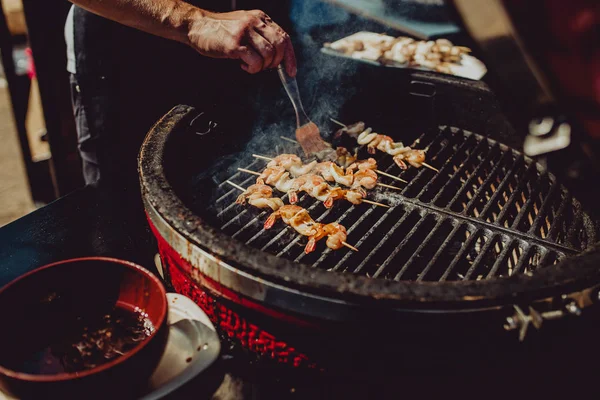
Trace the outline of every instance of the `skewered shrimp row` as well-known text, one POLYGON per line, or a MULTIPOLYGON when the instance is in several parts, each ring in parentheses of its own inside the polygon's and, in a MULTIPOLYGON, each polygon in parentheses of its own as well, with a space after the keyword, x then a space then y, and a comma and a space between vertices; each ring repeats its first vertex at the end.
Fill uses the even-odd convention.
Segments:
POLYGON ((402 169, 407 169, 406 162, 415 167, 419 168, 423 166, 426 158, 423 150, 412 149, 400 142, 394 142, 391 137, 373 132, 372 128, 365 128, 364 122, 358 122, 351 125, 345 126, 336 132, 335 137, 339 138, 341 135, 345 134, 356 139, 358 144, 367 146, 367 151, 371 154, 375 154, 377 150, 384 152, 393 156, 394 162, 402 169))
POLYGON ((267 164, 267 168, 263 173, 266 177, 260 176, 264 179, 272 174, 283 173, 283 170, 287 171, 295 178, 301 177, 310 173, 318 175, 322 177, 328 182, 335 182, 341 185, 346 186, 366 196, 364 189, 373 189, 377 184, 378 177, 374 170, 378 167, 375 160, 371 158, 367 160, 354 162, 345 170, 334 162, 328 161, 321 162, 313 161, 304 165, 299 157, 293 154, 283 154, 276 157, 267 164))
POLYGON ((337 250, 344 246, 348 247, 356 251, 356 249, 345 242, 347 238, 347 233, 345 227, 338 223, 323 224, 314 221, 310 216, 307 210, 301 207, 294 205, 285 205, 281 199, 271 197, 273 190, 271 187, 263 184, 254 184, 247 188, 236 200, 236 204, 245 204, 246 202, 258 208, 270 208, 274 211, 267 219, 264 224, 264 229, 271 229, 276 221, 281 218, 283 222, 290 226, 298 233, 309 238, 309 239, 304 251, 307 254, 315 250, 317 242, 327 236, 326 245, 333 250, 337 250))
POLYGON ((278 210, 272 213, 265 222, 264 229, 270 229, 278 219, 282 219, 284 223, 292 227, 300 234, 309 237, 308 243, 303 251, 307 254, 315 250, 317 242, 327 236, 326 245, 333 250, 337 250, 346 245, 347 232, 344 226, 338 223, 322 224, 313 220, 306 209, 295 205, 285 205, 278 210))

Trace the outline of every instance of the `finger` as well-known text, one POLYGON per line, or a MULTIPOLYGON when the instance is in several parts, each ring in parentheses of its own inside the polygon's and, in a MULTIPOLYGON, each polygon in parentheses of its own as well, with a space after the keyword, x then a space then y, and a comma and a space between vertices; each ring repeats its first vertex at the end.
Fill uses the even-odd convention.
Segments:
POLYGON ((295 54, 292 43, 290 37, 286 35, 285 47, 284 56, 284 65, 289 76, 291 77, 295 77, 297 72, 297 66, 295 54))
POLYGON ((261 71, 263 63, 263 59, 252 47, 242 46, 238 51, 238 57, 246 65, 242 65, 242 69, 249 73, 254 74, 261 71))
POLYGON ((268 68, 272 64, 275 53, 274 46, 266 39, 254 29, 249 29, 247 34, 250 44, 258 54, 262 57, 263 63, 260 70, 268 68))
POLYGON ((277 24, 271 22, 266 24, 262 27, 257 27, 256 31, 263 37, 273 46, 274 50, 273 59, 270 64, 265 66, 265 68, 276 68, 284 59, 287 35, 277 24))

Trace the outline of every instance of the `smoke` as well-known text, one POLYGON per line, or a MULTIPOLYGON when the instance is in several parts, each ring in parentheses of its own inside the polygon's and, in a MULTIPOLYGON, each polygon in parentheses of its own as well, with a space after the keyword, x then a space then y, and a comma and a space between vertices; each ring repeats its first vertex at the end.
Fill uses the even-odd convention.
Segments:
MULTIPOLYGON (((304 108, 309 118, 319 126, 322 135, 326 140, 337 128, 328 118, 339 118, 341 108, 356 95, 360 88, 353 80, 360 68, 360 62, 324 54, 320 51, 325 42, 332 42, 361 30, 370 28, 369 23, 350 14, 339 7, 316 0, 292 0, 290 10, 290 18, 292 27, 289 33, 292 38, 298 63, 297 81, 304 108)), ((279 136, 285 136, 293 139, 296 127, 296 119, 292 105, 276 73, 272 72, 264 78, 253 99, 255 117, 253 122, 251 139, 246 148, 247 152, 275 154, 275 142, 281 142, 279 136)))

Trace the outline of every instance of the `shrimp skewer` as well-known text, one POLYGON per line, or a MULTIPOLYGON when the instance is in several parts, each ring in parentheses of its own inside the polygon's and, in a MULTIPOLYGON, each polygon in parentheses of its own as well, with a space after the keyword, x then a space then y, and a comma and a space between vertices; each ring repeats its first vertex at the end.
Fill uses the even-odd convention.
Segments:
POLYGON ((325 244, 333 250, 337 250, 344 246, 349 248, 355 251, 359 250, 346 242, 347 235, 345 227, 337 223, 333 223, 325 225, 314 221, 310 216, 307 210, 301 207, 294 205, 284 205, 281 199, 264 197, 272 193, 272 189, 268 186, 259 184, 252 185, 246 189, 228 180, 227 183, 236 188, 243 191, 236 201, 237 204, 244 204, 248 199, 248 203, 259 208, 270 208, 274 211, 267 219, 264 224, 264 229, 270 229, 279 218, 303 236, 309 236, 309 241, 305 248, 305 253, 309 253, 315 250, 316 242, 325 236, 329 236, 325 244), (272 200, 276 208, 264 202, 256 202, 253 200, 272 200))
MULTIPOLYGON (((375 205, 390 208, 387 205, 380 203, 364 199, 365 195, 364 191, 351 189, 343 189, 335 187, 330 187, 326 182, 324 178, 315 174, 307 174, 290 180, 289 175, 283 174, 274 186, 279 190, 287 193, 292 204, 296 203, 298 199, 297 193, 303 191, 324 203, 325 207, 330 208, 335 200, 345 199, 353 204, 357 205, 363 202, 375 205)), ((260 174, 254 171, 244 170, 256 175, 260 174)), ((261 180, 262 173, 256 181, 261 184, 261 180)), ((268 157, 260 156, 263 159, 268 157)))
MULTIPOLYGON (((246 202, 258 208, 270 208, 274 211, 276 211, 284 205, 283 201, 279 198, 273 198, 272 193, 273 191, 271 187, 263 184, 254 184, 247 188, 236 200, 236 204, 245 204, 246 202)), ((230 184, 239 189, 244 189, 228 181, 226 181, 230 184)))
POLYGON ((356 139, 359 145, 367 145, 367 151, 371 154, 375 154, 376 150, 384 152, 393 156, 394 162, 402 169, 407 169, 406 161, 411 165, 417 168, 424 166, 437 172, 439 172, 438 168, 433 167, 425 162, 425 152, 421 150, 412 149, 408 146, 404 146, 401 142, 394 142, 391 137, 373 132, 372 128, 368 128, 364 129, 365 125, 361 122, 346 126, 332 119, 336 123, 343 127, 335 133, 335 137, 339 137, 344 133, 356 139), (362 132, 359 128, 363 128, 362 132))
POLYGON ((317 241, 327 236, 326 246, 334 250, 339 250, 343 245, 355 251, 359 250, 347 243, 346 244, 347 234, 345 227, 338 223, 324 224, 316 222, 310 217, 307 210, 295 205, 285 205, 278 210, 274 212, 269 216, 264 225, 264 229, 271 229, 276 221, 280 218, 286 224, 290 226, 303 236, 308 236, 309 240, 304 251, 307 254, 315 250, 317 241))
MULTIPOLYGON (((314 161, 303 166, 299 157, 292 154, 282 154, 273 159, 264 156, 254 155, 255 157, 263 159, 270 160, 261 178, 265 181, 271 175, 276 174, 275 180, 282 175, 284 169, 290 172, 292 176, 297 178, 312 172, 323 177, 327 182, 335 182, 341 185, 349 187, 362 193, 364 198, 366 192, 361 188, 371 189, 376 185, 390 188, 391 185, 385 185, 377 183, 377 174, 364 172, 362 175, 368 174, 373 180, 354 179, 354 169, 371 169, 376 170, 377 163, 372 157, 367 160, 355 161, 350 165, 346 171, 336 164, 330 161, 326 161, 318 163, 314 161), (363 181, 367 186, 361 185, 363 181)), ((253 173, 253 171, 237 168, 241 171, 253 173)), ((402 190, 397 187, 391 187, 397 190, 402 190)), ((272 183, 267 181, 267 185, 272 183)))

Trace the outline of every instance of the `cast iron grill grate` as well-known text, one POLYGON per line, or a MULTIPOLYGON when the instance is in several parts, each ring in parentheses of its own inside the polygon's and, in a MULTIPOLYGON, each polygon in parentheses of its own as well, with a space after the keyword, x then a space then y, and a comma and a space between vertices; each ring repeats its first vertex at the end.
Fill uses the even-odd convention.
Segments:
MULTIPOLYGON (((441 127, 438 133, 421 136, 412 146, 427 149, 428 161, 439 169, 439 174, 427 168, 400 170, 386 154, 377 154, 378 169, 407 180, 407 185, 380 176, 381 182, 403 186, 400 192, 379 187, 369 193, 369 198, 392 205, 390 209, 364 204, 355 206, 343 201, 337 202, 332 209, 327 209, 319 202, 305 194, 300 196, 299 205, 307 209, 315 220, 322 222, 339 222, 348 229, 348 241, 360 249, 359 253, 344 249, 333 252, 320 243, 316 251, 307 255, 302 251, 307 240, 279 221, 271 230, 263 230, 263 224, 270 212, 233 204, 239 192, 223 182, 219 187, 215 213, 221 229, 234 238, 261 250, 321 269, 358 274, 380 279, 429 281, 476 280, 533 272, 539 268, 555 264, 564 257, 577 253, 595 241, 595 228, 579 204, 550 174, 540 171, 536 163, 514 150, 494 141, 469 132, 453 128, 441 127)), ((229 179, 245 188, 255 182, 255 177, 240 172, 229 179)), ((266 162, 254 160, 245 168, 257 171, 263 170, 266 162)), ((282 144, 283 152, 294 152, 282 144)))

